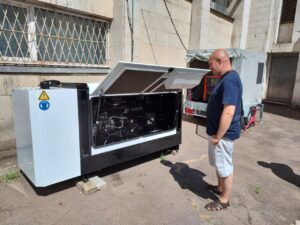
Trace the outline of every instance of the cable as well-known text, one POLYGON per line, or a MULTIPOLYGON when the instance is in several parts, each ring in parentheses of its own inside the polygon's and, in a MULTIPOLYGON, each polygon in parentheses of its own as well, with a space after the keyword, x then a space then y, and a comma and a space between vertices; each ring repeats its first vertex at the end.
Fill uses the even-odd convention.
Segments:
POLYGON ((154 52, 152 44, 148 30, 145 20, 143 11, 145 10, 141 9, 142 16, 144 23, 146 31, 150 45, 152 52, 152 54, 154 58, 155 64, 157 64, 157 62, 154 52))
POLYGON ((127 6, 127 16, 130 30, 131 36, 131 62, 133 62, 133 56, 134 46, 133 31, 134 33, 133 29, 133 26, 130 19, 130 12, 129 7, 128 0, 126 0, 127 6))
POLYGON ((176 33, 182 45, 187 52, 187 49, 184 44, 176 28, 173 20, 170 13, 169 9, 167 5, 166 0, 163 0, 168 13, 170 19, 172 23, 176 33))

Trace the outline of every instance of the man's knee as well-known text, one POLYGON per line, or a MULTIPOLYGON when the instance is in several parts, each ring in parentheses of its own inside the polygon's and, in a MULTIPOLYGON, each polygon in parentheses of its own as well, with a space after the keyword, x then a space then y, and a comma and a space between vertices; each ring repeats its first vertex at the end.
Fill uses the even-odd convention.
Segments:
POLYGON ((219 169, 216 165, 216 170, 219 177, 224 179, 225 178, 233 174, 233 168, 228 169, 220 168, 219 169))

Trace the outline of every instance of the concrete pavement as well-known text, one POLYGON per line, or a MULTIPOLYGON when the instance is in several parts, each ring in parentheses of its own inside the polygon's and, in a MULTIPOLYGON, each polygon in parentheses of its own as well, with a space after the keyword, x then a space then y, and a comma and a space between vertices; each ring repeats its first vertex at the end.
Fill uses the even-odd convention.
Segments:
MULTIPOLYGON (((206 190, 207 183, 215 184, 216 180, 214 169, 208 164, 207 153, 207 142, 205 138, 205 127, 200 125, 196 135, 196 124, 204 124, 203 120, 193 120, 183 121, 183 142, 177 155, 166 155, 162 161, 159 153, 137 160, 107 169, 97 174, 107 182, 107 188, 85 197, 75 186, 77 179, 64 182, 42 191, 35 190, 23 176, 13 183, 0 182, 0 224, 11 225, 59 224, 88 225, 96 224, 123 225, 147 224, 151 225, 166 224, 190 225, 197 224, 226 224, 231 225, 252 224, 289 225, 300 219, 300 111, 281 106, 266 105, 263 122, 243 133, 241 138, 235 144, 234 160, 235 168, 234 186, 231 201, 231 207, 227 210, 216 212, 208 212, 202 207, 217 197, 206 190)), ((16 162, 15 157, 0 160, 0 173, 8 165, 13 168, 16 162)))

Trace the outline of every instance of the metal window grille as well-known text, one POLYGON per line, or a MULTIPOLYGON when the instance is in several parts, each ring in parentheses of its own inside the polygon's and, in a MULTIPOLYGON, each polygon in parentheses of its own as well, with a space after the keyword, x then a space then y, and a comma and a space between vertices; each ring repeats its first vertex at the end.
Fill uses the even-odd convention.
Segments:
POLYGON ((281 24, 284 23, 292 23, 294 22, 296 10, 297 0, 283 0, 282 10, 281 17, 281 24))
POLYGON ((26 8, 17 7, 8 5, 0 4, 0 47, 1 61, 10 60, 13 58, 15 61, 28 60, 29 56, 28 45, 28 40, 27 33, 28 27, 26 21, 27 16, 27 12, 26 8))
POLYGON ((103 21, 92 19, 88 17, 74 15, 28 5, 17 5, 7 4, 0 2, 0 63, 7 63, 38 64, 80 66, 107 66, 108 62, 108 37, 109 25, 107 21, 103 21))

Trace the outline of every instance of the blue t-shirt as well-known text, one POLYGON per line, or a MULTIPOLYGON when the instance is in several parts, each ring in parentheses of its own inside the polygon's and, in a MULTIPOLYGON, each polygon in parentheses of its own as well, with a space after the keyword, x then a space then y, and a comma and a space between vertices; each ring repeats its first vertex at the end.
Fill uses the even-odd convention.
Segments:
POLYGON ((223 137, 234 140, 240 137, 240 132, 241 128, 240 121, 241 112, 242 96, 242 84, 239 76, 237 72, 232 70, 225 73, 220 79, 214 88, 208 102, 207 111, 207 134, 211 136, 216 134, 218 130, 220 121, 221 115, 223 111, 224 105, 235 105, 235 112, 230 126, 223 137))

